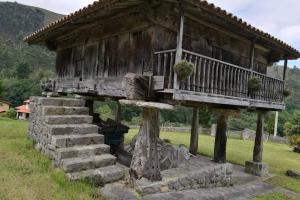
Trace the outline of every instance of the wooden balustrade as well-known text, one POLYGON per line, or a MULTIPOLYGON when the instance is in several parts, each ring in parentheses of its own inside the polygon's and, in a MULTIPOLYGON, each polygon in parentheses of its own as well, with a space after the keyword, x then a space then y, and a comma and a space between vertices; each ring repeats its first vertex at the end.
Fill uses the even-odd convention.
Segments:
MULTIPOLYGON (((279 79, 273 78, 263 74, 235 65, 215 59, 189 51, 183 50, 182 59, 194 64, 194 72, 189 78, 179 83, 179 89, 181 90, 212 94, 244 98, 248 98, 272 102, 282 103, 283 99, 284 81, 279 79), (248 89, 248 82, 251 77, 255 77, 260 80, 262 85, 261 90, 251 94, 248 89)), ((174 72, 173 68, 175 61, 176 49, 170 50, 155 52, 154 69, 154 74, 158 76, 165 76, 165 89, 174 89, 174 72)))

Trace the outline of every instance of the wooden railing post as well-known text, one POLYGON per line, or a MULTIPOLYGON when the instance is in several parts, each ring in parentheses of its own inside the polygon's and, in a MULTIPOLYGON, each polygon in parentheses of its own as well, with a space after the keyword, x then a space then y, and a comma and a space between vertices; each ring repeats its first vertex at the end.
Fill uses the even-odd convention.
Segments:
POLYGON ((287 80, 286 79, 286 75, 288 64, 288 59, 286 55, 284 62, 284 66, 283 77, 283 81, 287 80))
MULTIPOLYGON (((182 9, 181 8, 180 15, 180 23, 179 30, 177 36, 177 47, 175 60, 175 64, 176 64, 182 60, 182 54, 183 52, 182 47, 183 39, 184 23, 184 14, 182 9)), ((179 85, 177 81, 177 75, 175 71, 174 73, 174 89, 175 91, 179 89, 179 85)))
POLYGON ((254 39, 251 43, 250 56, 250 63, 251 77, 253 76, 254 63, 255 49, 255 41, 254 39))

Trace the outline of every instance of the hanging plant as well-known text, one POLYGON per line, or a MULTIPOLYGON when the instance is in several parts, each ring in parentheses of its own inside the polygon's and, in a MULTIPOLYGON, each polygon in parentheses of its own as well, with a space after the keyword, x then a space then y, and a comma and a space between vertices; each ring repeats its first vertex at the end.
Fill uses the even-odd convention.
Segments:
POLYGON ((283 92, 283 96, 286 98, 290 96, 291 96, 291 91, 287 89, 286 88, 283 92))
POLYGON ((186 79, 190 76, 191 76, 194 70, 194 65, 192 63, 188 62, 185 60, 184 60, 174 65, 174 71, 176 72, 178 80, 181 81, 186 79))
POLYGON ((261 89, 262 85, 261 80, 255 77, 254 77, 250 79, 249 78, 248 84, 248 88, 249 92, 253 94, 253 93, 257 92, 261 89))

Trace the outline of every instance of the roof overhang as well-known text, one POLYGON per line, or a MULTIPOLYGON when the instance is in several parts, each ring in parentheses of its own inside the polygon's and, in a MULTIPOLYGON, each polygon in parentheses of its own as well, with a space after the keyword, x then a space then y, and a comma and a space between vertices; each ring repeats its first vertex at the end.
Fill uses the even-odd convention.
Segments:
MULTIPOLYGON (((100 9, 103 17, 104 17, 106 13, 118 13, 123 9, 145 3, 147 1, 139 0, 98 0, 92 4, 79 10, 56 21, 39 30, 24 38, 24 41, 30 44, 37 44, 46 45, 51 47, 51 40, 57 37, 75 29, 83 23, 85 23, 81 20, 85 17, 92 18, 95 13, 99 13, 100 9)), ((188 10, 203 10, 209 13, 213 16, 221 19, 240 33, 261 42, 268 44, 273 49, 277 49, 284 53, 287 59, 296 59, 300 57, 300 52, 294 48, 280 40, 256 28, 239 18, 230 13, 227 12, 219 7, 218 7, 203 0, 182 0, 187 10, 186 13, 191 12, 188 10)), ((166 2, 175 4, 179 5, 179 0, 162 0, 158 2, 166 2)), ((99 19, 99 16, 96 17, 99 19)))

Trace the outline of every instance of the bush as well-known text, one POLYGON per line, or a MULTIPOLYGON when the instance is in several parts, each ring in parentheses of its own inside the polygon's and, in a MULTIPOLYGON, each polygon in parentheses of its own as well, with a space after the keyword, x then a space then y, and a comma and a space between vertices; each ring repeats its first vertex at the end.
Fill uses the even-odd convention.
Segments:
POLYGON ((254 93, 259 91, 261 89, 262 85, 261 80, 255 77, 254 77, 250 79, 249 78, 248 85, 248 89, 250 93, 254 93))
POLYGON ((181 81, 186 79, 190 76, 191 76, 194 70, 194 65, 192 63, 188 62, 185 60, 182 61, 178 63, 174 66, 174 71, 176 72, 178 80, 181 81))
POLYGON ((288 137, 289 141, 289 142, 291 146, 299 149, 300 147, 300 135, 293 135, 288 137))
POLYGON ((13 119, 16 119, 16 116, 17 114, 15 110, 16 109, 10 108, 9 111, 6 112, 5 117, 13 119))

